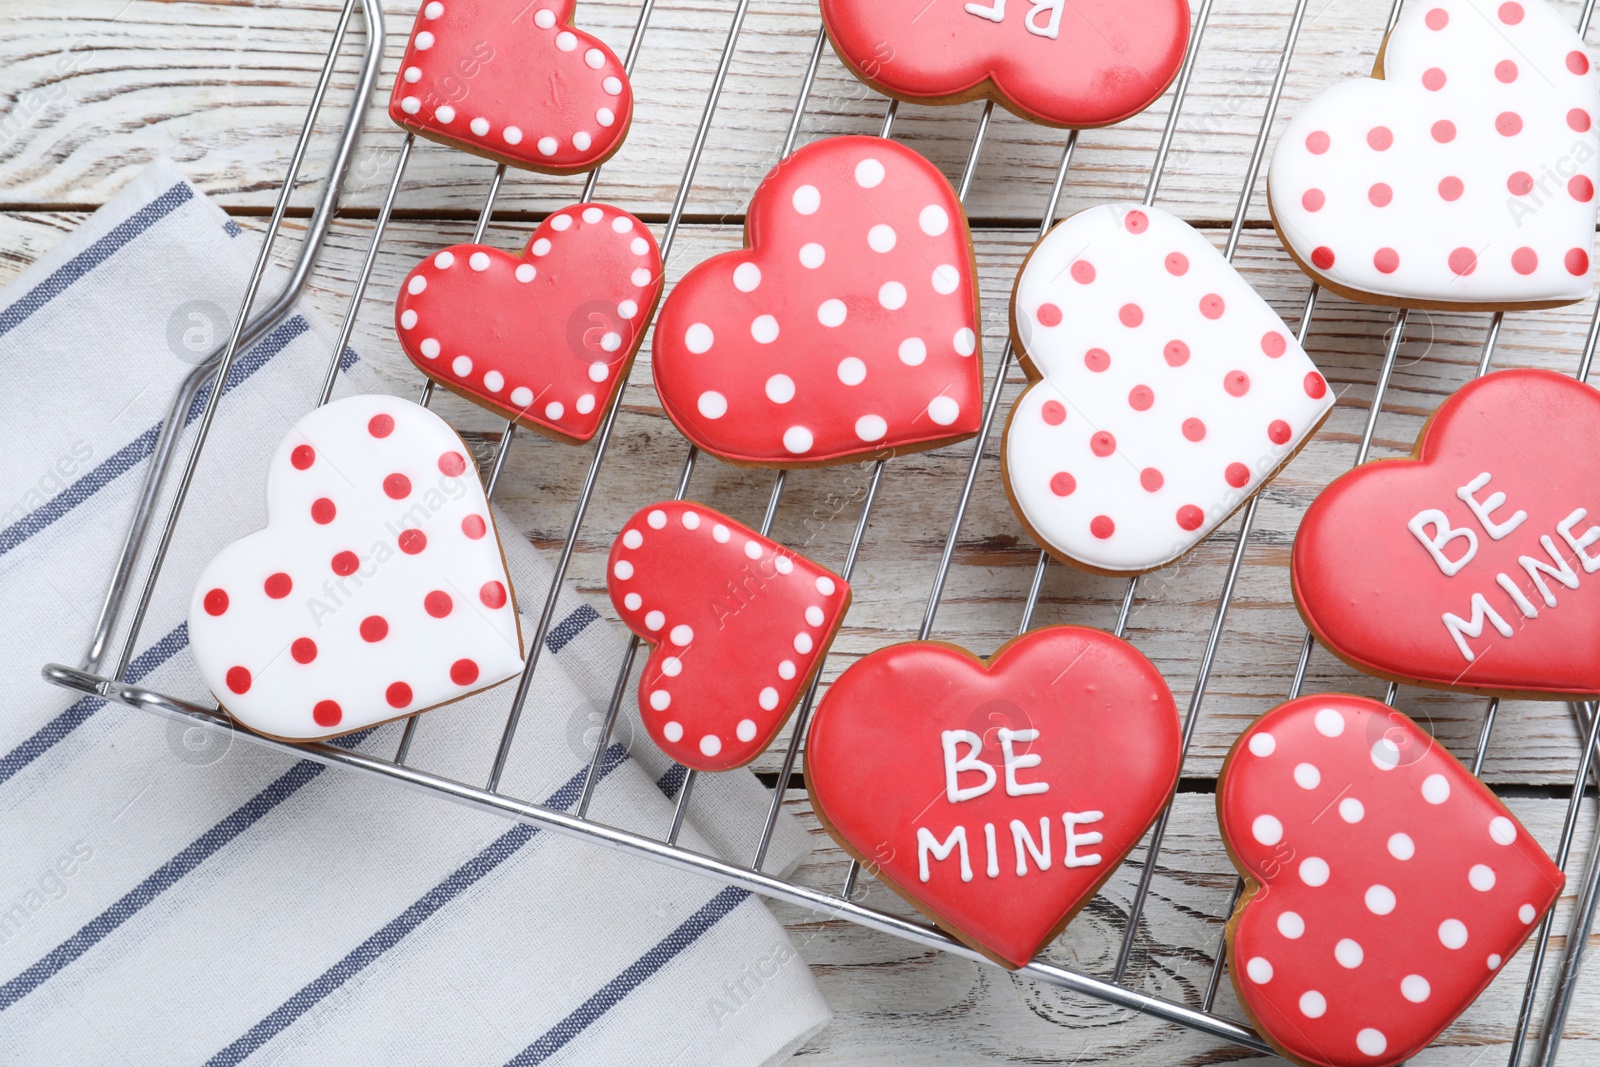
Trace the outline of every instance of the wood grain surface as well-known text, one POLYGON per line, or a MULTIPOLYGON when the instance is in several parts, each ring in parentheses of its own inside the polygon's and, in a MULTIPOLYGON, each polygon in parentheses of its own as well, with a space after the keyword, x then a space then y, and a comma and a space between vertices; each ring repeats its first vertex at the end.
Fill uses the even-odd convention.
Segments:
MULTIPOLYGON (((0 13, 0 279, 7 282, 158 155, 166 155, 255 234, 274 199, 339 10, 334 0, 4 0, 0 13)), ((1322 296, 1305 345, 1338 393, 1339 405, 1320 434, 1264 493, 1207 689, 1128 981, 1141 990, 1198 1005, 1217 948, 1234 876, 1218 842, 1211 795, 1222 758, 1243 725, 1287 696, 1304 632, 1289 597, 1288 552, 1305 505, 1355 459, 1393 313, 1322 296)), ((777 906, 838 1016, 799 1056, 817 1064, 1211 1064, 1263 1058, 1184 1030, 849 925, 777 906)), ((746 201, 780 150, 820 25, 814 0, 752 0, 668 265, 669 285, 694 263, 739 244, 746 201)), ((1216 0, 1155 201, 1224 241, 1245 180, 1294 6, 1292 0, 1216 0)), ((639 105, 631 137, 601 175, 597 193, 663 230, 735 8, 735 0, 660 0, 646 32, 634 81, 639 105)), ((828 681, 861 655, 917 633, 972 450, 967 444, 897 460, 888 468, 855 576, 856 602, 824 669, 828 681)), ((1037 232, 1066 138, 997 110, 981 151, 968 204, 982 281, 986 377, 1004 350, 1010 283, 1037 232)), ((419 383, 392 336, 392 301, 401 277, 427 252, 470 236, 493 165, 425 142, 414 153, 353 344, 402 393, 419 383)), ((1015 632, 1038 553, 1007 506, 991 435, 937 619, 935 635, 986 655, 1015 632)), ((612 537, 634 509, 672 493, 688 451, 652 391, 648 345, 638 360, 573 562, 572 577, 607 612, 603 568, 612 537)), ((1142 581, 1127 631, 1188 706, 1238 531, 1236 518, 1183 561, 1142 581)), ((1501 707, 1484 774, 1550 850, 1559 835, 1579 745, 1567 706, 1514 701, 1501 707)), ((389 31, 383 78, 310 299, 332 320, 342 318, 402 136, 383 111, 417 0, 385 0, 389 31)), ((1429 411, 1474 374, 1490 316, 1432 312, 1413 315, 1374 435, 1373 457, 1406 453, 1429 411)), ((1370 70, 1390 5, 1384 0, 1315 0, 1305 17, 1273 132, 1323 87, 1370 70)), ((591 451, 520 435, 498 494, 534 543, 553 552, 563 543, 591 451)), ((1143 116, 1080 136, 1057 216, 1110 199, 1144 197, 1172 91, 1143 116)), ((848 466, 791 475, 773 534, 828 566, 842 566, 870 471, 848 466)), ((1576 371, 1595 305, 1507 316, 1493 364, 1576 371)), ((1527 967, 1518 960, 1418 1064, 1502 1063, 1527 967)), ((1103 976, 1113 965, 1138 867, 1124 866, 1048 954, 1050 961, 1103 976)), ((1261 180, 1253 186, 1235 265, 1291 323, 1298 321, 1309 288, 1270 232, 1261 180)), ((800 138, 879 131, 886 102, 854 81, 825 48, 800 138)), ((972 145, 982 105, 901 108, 893 133, 957 179, 972 145)), ((1035 621, 1112 626, 1126 583, 1051 566, 1035 621)), ((576 198, 582 181, 509 174, 486 240, 514 250, 542 216, 576 198)), ((1484 717, 1484 700, 1405 688, 1396 702, 1457 755, 1470 757, 1484 717)), ((770 498, 772 475, 699 460, 689 494, 754 525, 770 498)), ((302 232, 354 74, 353 50, 342 64, 288 231, 302 232)), ((1579 987, 1561 1063, 1600 1063, 1600 986, 1579 987)), ((638 16, 638 0, 582 0, 579 22, 624 53, 638 16)), ((817 851, 797 877, 815 886, 840 886, 846 865, 796 788, 790 807, 816 831, 817 851)), ((1345 690, 1382 698, 1384 687, 1315 651, 1305 691, 1345 690)), ((495 439, 502 423, 456 398, 442 395, 435 407, 458 427, 495 439)), ((1585 806, 1572 873, 1582 872, 1595 811, 1585 806)), ((897 897, 868 882, 867 901, 903 913, 897 897)), ((777 771, 786 735, 755 767, 777 771)), ((1225 982, 1217 1011, 1241 1017, 1225 982)), ((1562 948, 1570 888, 1551 949, 1562 948)), ((1579 4, 1556 5, 1576 22, 1579 4)))

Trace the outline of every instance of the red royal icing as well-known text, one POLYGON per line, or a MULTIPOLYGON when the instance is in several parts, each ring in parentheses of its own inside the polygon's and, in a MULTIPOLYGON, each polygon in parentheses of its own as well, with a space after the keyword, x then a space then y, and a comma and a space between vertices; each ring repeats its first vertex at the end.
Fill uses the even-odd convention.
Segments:
POLYGON ((1051 126, 1081 128, 1108 125, 1138 114, 1161 96, 1180 68, 1189 34, 1189 6, 1182 0, 993 0, 929 4, 924 0, 822 0, 822 14, 831 39, 844 64, 864 81, 890 95, 919 103, 986 95, 1026 119, 1051 126))
MULTIPOLYGON (((401 288, 396 308, 397 333, 412 362, 432 379, 488 409, 554 438, 572 442, 588 441, 597 431, 614 395, 626 378, 663 285, 660 252, 649 229, 628 213, 604 204, 579 204, 555 212, 537 228, 520 257, 479 245, 457 245, 432 255, 414 268, 401 288)), ((463 461, 447 455, 440 460, 441 470, 463 461)))
POLYGON ((1431 686, 1566 700, 1600 694, 1600 590, 1593 575, 1600 567, 1600 481, 1589 456, 1600 422, 1600 393, 1570 378, 1545 370, 1506 370, 1464 386, 1438 409, 1417 445, 1417 460, 1372 462, 1335 481, 1309 508, 1295 542, 1292 575, 1297 602, 1311 630, 1335 653, 1363 671, 1431 686))
POLYGON ((1152 824, 1176 785, 1181 758, 1177 713, 1169 690, 1154 666, 1129 644, 1100 631, 1063 625, 1017 637, 986 663, 949 644, 910 643, 879 650, 853 665, 832 685, 817 711, 806 745, 806 777, 813 801, 832 834, 879 878, 960 939, 1006 967, 1022 967, 1086 903, 1152 824))
POLYGON ((695 445, 736 464, 789 467, 843 462, 859 456, 928 448, 968 437, 979 428, 982 390, 977 338, 978 293, 973 281, 969 233, 959 202, 942 174, 914 151, 880 138, 849 136, 812 143, 786 159, 764 180, 750 204, 745 250, 722 254, 697 266, 677 285, 662 309, 652 343, 656 390, 674 422, 695 445))
POLYGON ((1300 1062, 1330 1067, 1395 1065, 1422 1051, 1481 993, 1559 895, 1564 876, 1493 793, 1403 714, 1367 698, 1327 694, 1286 703, 1258 719, 1236 743, 1219 785, 1218 806, 1224 840, 1248 887, 1230 929, 1230 970, 1241 1002, 1263 1033, 1281 1051, 1300 1062))
POLYGON ((527 169, 556 174, 589 170, 610 158, 624 140, 632 117, 632 90, 621 62, 601 40, 573 26, 574 0, 423 0, 392 94, 389 116, 404 128, 459 149, 527 169))
POLYGON ((664 502, 643 509, 631 518, 612 547, 608 571, 610 596, 623 622, 654 649, 637 686, 642 719, 653 740, 674 760, 697 770, 718 771, 745 765, 766 748, 791 713, 825 655, 850 603, 850 589, 844 579, 715 511, 694 503, 664 502))

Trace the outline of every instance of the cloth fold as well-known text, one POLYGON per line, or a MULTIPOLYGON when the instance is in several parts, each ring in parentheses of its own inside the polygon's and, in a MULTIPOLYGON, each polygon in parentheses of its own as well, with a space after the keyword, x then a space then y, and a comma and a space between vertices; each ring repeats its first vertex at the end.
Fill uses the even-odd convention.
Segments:
MULTIPOLYGON (((0 716, 0 1063, 723 1064, 733 1067, 782 1062, 828 1021, 828 1009, 785 932, 759 900, 742 891, 407 790, 46 685, 39 667, 81 657, 173 389, 226 332, 258 246, 163 159, 0 293, 0 415, 11 453, 0 469, 0 595, 5 623, 0 675, 10 699, 0 716)), ((290 424, 313 403, 337 335, 303 304, 237 361, 131 665, 129 679, 181 697, 209 701, 188 654, 184 616, 193 577, 219 547, 264 524, 265 460, 290 424)), ((511 796, 574 809, 626 639, 571 589, 564 590, 501 788, 511 796)), ((631 688, 589 814, 599 821, 663 837, 681 776, 647 740, 631 688)), ((506 685, 423 716, 407 762, 428 771, 476 783, 486 780, 513 693, 506 685)), ((751 773, 704 776, 681 839, 684 846, 746 863, 754 851, 771 795, 751 773)), ((502 512, 507 560, 529 638, 553 571, 502 512)), ((792 869, 809 848, 802 827, 781 817, 767 869, 792 869)), ((346 351, 336 395, 381 390, 377 375, 346 351)), ((392 723, 338 742, 370 753, 393 754, 403 727, 392 723)), ((208 390, 189 409, 178 455, 185 456, 208 390)))

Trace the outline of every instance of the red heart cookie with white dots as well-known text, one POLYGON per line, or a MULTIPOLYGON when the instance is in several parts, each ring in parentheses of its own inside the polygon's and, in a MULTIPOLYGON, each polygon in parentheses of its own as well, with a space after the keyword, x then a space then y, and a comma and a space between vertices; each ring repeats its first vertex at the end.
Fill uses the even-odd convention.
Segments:
POLYGON ((1600 112, 1600 78, 1568 17, 1542 0, 1423 0, 1408 6, 1381 51, 1373 78, 1338 84, 1311 101, 1287 127, 1274 153, 1269 176, 1269 202, 1280 237, 1300 266, 1327 288, 1353 299, 1415 307, 1503 309, 1553 307, 1587 298, 1596 218, 1595 188, 1600 179, 1600 142, 1593 125, 1600 112))
POLYGON ((579 173, 601 165, 621 147, 632 119, 632 88, 622 63, 603 41, 573 26, 575 0, 423 0, 391 98, 389 116, 402 127, 437 142, 524 169, 553 174, 579 173))
POLYGON ((1007 643, 986 662, 955 646, 927 641, 880 649, 849 667, 825 694, 808 733, 805 776, 816 812, 832 836, 877 878, 960 940, 1006 968, 1021 968, 1060 932, 1135 847, 1174 791, 1181 762, 1179 721, 1170 691, 1157 669, 1130 644, 1099 630, 1060 626, 1033 631, 1007 643))
POLYGON ((782 161, 765 179, 749 205, 745 250, 719 255, 690 270, 663 305, 654 336, 653 366, 657 390, 670 417, 691 442, 733 464, 799 468, 926 449, 970 437, 980 425, 982 392, 978 334, 978 298, 967 222, 954 192, 940 172, 915 152, 882 138, 849 136, 813 143, 782 161))
POLYGON ((202 678, 237 722, 257 732, 289 741, 333 737, 450 702, 513 677, 522 667, 520 626, 495 526, 469 451, 447 423, 423 407, 389 396, 361 395, 332 402, 299 419, 270 460, 267 481, 268 526, 224 548, 205 568, 194 589, 188 623, 190 644, 202 678))
POLYGON ((1323 1067, 1396 1065, 1424 1050, 1487 986, 1559 896, 1564 876, 1494 794, 1410 719, 1386 705, 1351 695, 1305 697, 1278 707, 1253 723, 1236 743, 1224 767, 1217 798, 1223 838, 1248 888, 1228 928, 1233 980, 1241 1003, 1267 1039, 1286 1057, 1323 1067))
POLYGON ((821 0, 823 20, 838 56, 857 77, 887 95, 920 104, 953 104, 987 96, 1027 120, 1055 127, 1085 128, 1109 125, 1138 114, 1161 96, 1181 66, 1189 35, 1189 7, 1185 0, 1015 0, 931 3, 926 0, 821 0))
POLYGON ((1004 468, 1012 505, 1035 539, 1066 562, 1106 574, 1142 573, 1170 563, 1204 539, 1294 455, 1330 412, 1335 401, 1325 381, 1287 327, 1203 235, 1174 216, 1147 206, 1105 205, 1078 213, 1058 225, 1036 245, 1018 276, 1012 307, 1014 339, 1033 382, 1013 408, 1004 438, 1004 468))
POLYGON ((1591 453, 1600 428, 1600 392, 1570 377, 1540 369, 1511 369, 1474 380, 1445 401, 1426 424, 1411 461, 1387 459, 1366 464, 1334 481, 1309 507, 1295 539, 1291 574, 1296 602, 1312 633, 1335 654, 1359 670, 1412 684, 1546 700, 1592 699, 1600 690, 1600 480, 1591 453))
POLYGON ((624 384, 663 286, 660 252, 649 229, 626 211, 602 204, 578 204, 553 213, 537 228, 520 257, 480 245, 457 245, 434 254, 415 267, 402 285, 395 312, 398 336, 411 361, 431 379, 471 401, 545 435, 579 444, 595 435, 616 392, 624 384))
POLYGON ((610 552, 608 588, 621 620, 653 649, 637 686, 641 718, 652 738, 672 759, 695 770, 720 771, 748 764, 770 744, 805 692, 825 656, 850 604, 850 587, 842 578, 775 542, 700 504, 664 501, 641 510, 626 524, 610 552))

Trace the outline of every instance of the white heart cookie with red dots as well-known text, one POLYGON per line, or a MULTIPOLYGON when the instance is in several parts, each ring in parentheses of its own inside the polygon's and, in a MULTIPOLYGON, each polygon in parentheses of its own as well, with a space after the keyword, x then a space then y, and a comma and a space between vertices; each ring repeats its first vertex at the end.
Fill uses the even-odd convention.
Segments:
POLYGON ((811 143, 779 162, 750 200, 745 249, 718 255, 698 265, 679 281, 663 305, 653 337, 653 376, 663 406, 680 431, 699 448, 736 465, 768 467, 818 466, 929 449, 973 436, 981 422, 982 383, 978 331, 978 298, 968 225, 955 191, 936 167, 909 148, 877 137, 843 136, 811 143))
POLYGON ((1291 1060, 1320 1067, 1389 1067, 1421 1053, 1490 983, 1560 896, 1564 875, 1498 798, 1413 721, 1391 707, 1363 697, 1335 694, 1297 699, 1264 714, 1243 733, 1225 762, 1216 797, 1223 839, 1247 887, 1228 928, 1230 972, 1241 1004, 1266 1040, 1291 1060))
POLYGON ((631 123, 633 98, 625 66, 604 42, 574 25, 575 0, 423 0, 392 92, 389 115, 398 125, 426 138, 516 167, 554 175, 588 171, 606 161, 621 147, 631 123))
POLYGON ((411 361, 432 380, 473 402, 547 436, 573 444, 592 439, 626 380, 663 287, 661 254, 649 229, 632 215, 608 204, 575 204, 552 213, 532 234, 520 257, 483 245, 459 245, 441 250, 419 263, 402 284, 395 311, 396 332, 411 361))
POLYGON ((268 526, 224 548, 203 570, 192 597, 188 625, 191 648, 203 679, 232 717, 252 731, 291 741, 334 737, 453 701, 517 675, 523 664, 517 612, 492 515, 468 450, 448 424, 425 408, 391 396, 361 395, 329 403, 300 419, 275 451, 267 476, 268 526))
POLYGON ((850 587, 841 577, 702 504, 665 501, 642 510, 631 518, 612 547, 608 569, 610 597, 625 625, 654 648, 637 685, 641 718, 652 738, 671 758, 695 770, 720 771, 748 764, 769 745, 807 689, 849 607, 850 587))
POLYGON ((1381 51, 1373 78, 1340 83, 1315 98, 1289 123, 1273 155, 1268 196, 1280 238, 1302 269, 1331 290, 1356 300, 1416 307, 1500 309, 1554 307, 1588 297, 1600 167, 1600 140, 1593 125, 1600 114, 1600 81, 1582 41, 1564 16, 1542 0, 1423 0, 1408 7, 1381 51))
POLYGON ((1014 339, 1033 385, 1015 402, 1003 440, 1008 496, 1033 537, 1061 559, 1097 573, 1138 574, 1169 564, 1202 540, 1268 480, 1307 440, 1334 406, 1329 386, 1283 322, 1200 232, 1157 208, 1115 203, 1085 210, 1063 221, 1035 246, 1018 277, 1012 309, 1014 339))

